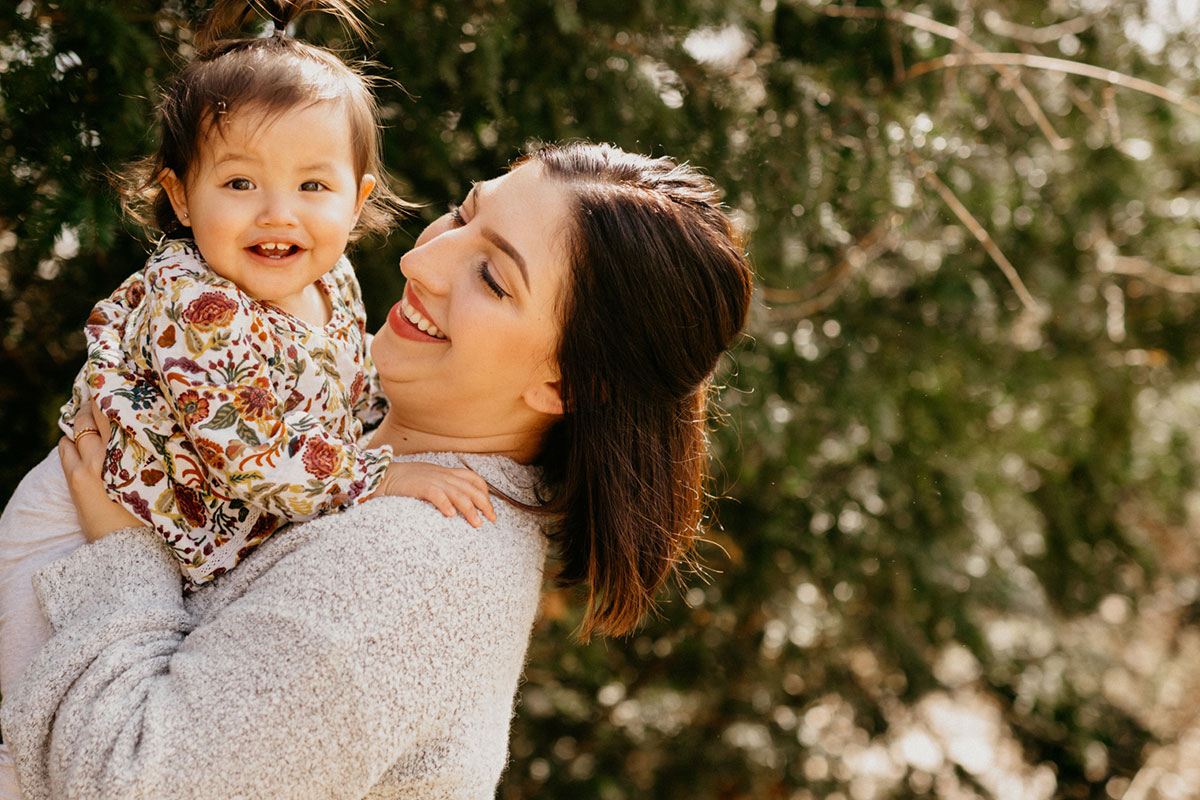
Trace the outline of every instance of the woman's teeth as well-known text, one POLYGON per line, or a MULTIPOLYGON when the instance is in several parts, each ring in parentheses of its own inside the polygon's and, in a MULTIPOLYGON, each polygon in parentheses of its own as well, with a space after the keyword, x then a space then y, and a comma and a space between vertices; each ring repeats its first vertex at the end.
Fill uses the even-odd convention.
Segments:
POLYGON ((282 258, 288 256, 300 248, 292 244, 273 242, 261 243, 250 248, 258 254, 265 257, 272 258, 282 258))
POLYGON ((423 316, 411 305, 406 301, 402 301, 401 306, 405 318, 422 331, 433 337, 441 339, 446 339, 445 335, 440 333, 436 326, 423 316))

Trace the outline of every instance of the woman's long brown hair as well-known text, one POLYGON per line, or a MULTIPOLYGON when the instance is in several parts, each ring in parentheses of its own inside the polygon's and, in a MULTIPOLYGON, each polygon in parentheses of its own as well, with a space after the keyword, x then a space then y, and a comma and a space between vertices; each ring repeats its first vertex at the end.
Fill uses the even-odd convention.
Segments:
POLYGON ((690 555, 701 522, 707 472, 707 419, 711 377, 719 359, 745 323, 752 292, 752 275, 738 231, 721 207, 715 185, 695 169, 664 158, 652 159, 607 146, 582 143, 543 149, 527 158, 567 185, 574 200, 569 231, 571 275, 562 310, 563 327, 558 352, 565 415, 549 431, 538 463, 551 493, 545 508, 556 515, 551 534, 560 558, 559 582, 563 585, 587 584, 587 605, 579 633, 627 634, 653 605, 657 589, 690 555))

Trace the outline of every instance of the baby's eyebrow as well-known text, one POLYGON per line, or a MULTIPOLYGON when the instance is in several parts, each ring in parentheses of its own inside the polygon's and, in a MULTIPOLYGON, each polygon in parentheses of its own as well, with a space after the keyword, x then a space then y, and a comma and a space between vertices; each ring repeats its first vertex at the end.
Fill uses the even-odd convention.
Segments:
POLYGON ((232 161, 238 161, 253 162, 259 160, 251 155, 235 151, 230 151, 221 154, 213 161, 217 166, 232 161))

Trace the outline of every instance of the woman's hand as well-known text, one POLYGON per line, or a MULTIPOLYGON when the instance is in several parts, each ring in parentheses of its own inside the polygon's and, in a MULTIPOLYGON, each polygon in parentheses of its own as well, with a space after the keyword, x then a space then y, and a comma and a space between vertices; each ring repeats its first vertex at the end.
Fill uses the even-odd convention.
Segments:
POLYGON ((93 402, 77 415, 74 424, 74 437, 65 436, 60 439, 58 448, 69 491, 75 506, 82 530, 88 541, 95 541, 116 530, 146 524, 107 496, 102 478, 102 472, 110 430, 108 419, 93 402))

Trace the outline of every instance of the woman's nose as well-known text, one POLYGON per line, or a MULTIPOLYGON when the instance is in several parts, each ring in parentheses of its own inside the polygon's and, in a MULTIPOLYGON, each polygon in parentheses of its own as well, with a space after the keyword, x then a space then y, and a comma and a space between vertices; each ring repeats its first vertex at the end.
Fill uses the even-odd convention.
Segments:
POLYGON ((454 264, 463 258, 463 245, 453 233, 453 229, 438 220, 431 224, 418 238, 413 248, 402 256, 400 264, 402 272, 407 279, 416 281, 427 290, 434 293, 444 293, 449 289, 454 271, 454 264))
POLYGON ((434 294, 445 294, 450 287, 449 271, 445 266, 442 249, 425 244, 414 248, 403 255, 400 262, 401 271, 407 280, 416 282, 428 292, 434 294))

